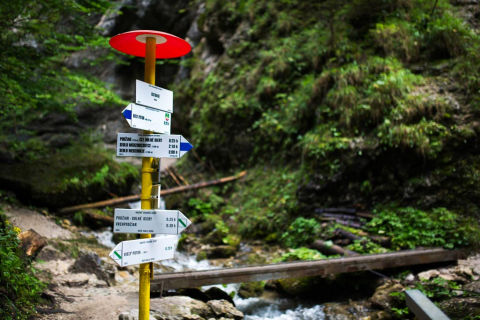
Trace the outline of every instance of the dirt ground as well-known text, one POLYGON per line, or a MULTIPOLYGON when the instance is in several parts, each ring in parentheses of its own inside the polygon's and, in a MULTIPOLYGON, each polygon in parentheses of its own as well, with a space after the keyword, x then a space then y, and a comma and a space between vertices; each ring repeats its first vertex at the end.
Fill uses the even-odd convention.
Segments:
MULTIPOLYGON (((38 233, 47 239, 48 245, 42 250, 34 263, 34 267, 38 270, 39 277, 49 284, 44 297, 52 303, 39 307, 36 319, 47 320, 104 320, 117 319, 122 312, 129 312, 133 309, 138 309, 138 282, 133 271, 121 271, 115 273, 115 285, 109 286, 106 281, 99 279, 95 274, 82 272, 71 272, 71 267, 76 261, 66 254, 57 251, 56 243, 81 237, 79 233, 75 231, 75 227, 68 226, 65 228, 58 224, 54 219, 36 211, 21 207, 3 204, 3 208, 10 221, 22 230, 34 229, 38 233)), ((102 259, 108 262, 106 254, 108 249, 94 251, 102 259)), ((82 248, 82 253, 89 249, 82 248)))

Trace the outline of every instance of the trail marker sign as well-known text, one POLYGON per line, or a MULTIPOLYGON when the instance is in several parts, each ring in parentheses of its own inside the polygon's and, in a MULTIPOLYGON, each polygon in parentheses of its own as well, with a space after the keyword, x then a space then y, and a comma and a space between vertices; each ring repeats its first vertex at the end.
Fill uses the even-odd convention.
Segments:
POLYGON ((139 264, 162 260, 173 259, 178 240, 177 235, 162 235, 157 237, 125 241, 120 243, 110 252, 109 256, 119 265, 123 267, 126 266, 139 264))
POLYGON ((160 158, 179 158, 193 148, 193 147, 183 136, 179 135, 155 134, 120 133, 119 133, 117 134, 117 156, 149 157, 160 158))
POLYGON ((170 234, 175 235, 179 234, 192 223, 191 221, 183 215, 183 213, 178 210, 150 210, 128 209, 115 209, 114 218, 114 225, 113 229, 114 233, 133 233, 138 234, 147 233, 158 234, 170 234))
POLYGON ((143 130, 152 131, 160 133, 170 134, 171 122, 171 113, 167 112, 161 110, 132 103, 130 103, 122 112, 124 117, 132 128, 143 129, 143 130))
POLYGON ((161 110, 171 113, 173 112, 173 92, 169 90, 161 88, 140 80, 136 80, 136 103, 139 104, 161 110))

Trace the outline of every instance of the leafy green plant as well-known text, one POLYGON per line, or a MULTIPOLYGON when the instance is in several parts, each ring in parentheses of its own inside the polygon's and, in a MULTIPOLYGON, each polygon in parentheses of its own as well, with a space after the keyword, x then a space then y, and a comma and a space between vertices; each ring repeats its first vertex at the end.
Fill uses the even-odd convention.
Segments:
POLYGON ((45 286, 42 282, 35 277, 35 270, 31 267, 24 254, 19 246, 19 241, 17 237, 19 230, 11 225, 4 214, 0 211, 0 290, 2 294, 0 301, 0 318, 5 319, 29 319, 35 312, 35 305, 39 300, 40 294, 45 286))
POLYGON ((284 254, 279 258, 274 261, 275 262, 297 261, 300 260, 315 260, 326 259, 327 257, 316 250, 307 248, 305 247, 302 247, 291 250, 290 252, 284 254))
POLYGON ((349 251, 350 250, 360 253, 369 254, 384 253, 388 252, 388 250, 373 242, 369 239, 368 238, 364 238, 359 240, 354 240, 354 242, 346 247, 349 251))
POLYGON ((287 231, 282 235, 281 239, 287 247, 295 248, 311 244, 316 238, 321 230, 320 224, 314 219, 307 219, 300 217, 295 219, 292 224, 288 227, 287 231))
POLYGON ((473 219, 460 216, 444 208, 436 208, 429 212, 416 209, 409 207, 404 208, 388 208, 375 211, 375 216, 367 225, 367 229, 372 232, 389 236, 391 239, 393 248, 397 249, 406 248, 414 248, 417 246, 441 246, 447 248, 459 247, 478 244, 480 234, 480 230, 477 222, 473 219))
POLYGON ((439 277, 437 277, 427 280, 421 280, 415 284, 416 289, 421 291, 428 297, 436 301, 456 296, 456 294, 452 291, 461 289, 461 285, 454 281, 444 279, 439 277))

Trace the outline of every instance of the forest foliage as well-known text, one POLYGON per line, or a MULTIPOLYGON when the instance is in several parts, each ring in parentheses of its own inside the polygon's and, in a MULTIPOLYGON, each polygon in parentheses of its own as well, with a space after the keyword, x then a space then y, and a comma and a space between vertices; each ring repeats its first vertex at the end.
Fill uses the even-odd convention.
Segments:
MULTIPOLYGON (((20 1, 6 1, 0 5, 0 23, 2 31, 0 38, 2 49, 0 53, 0 116, 2 120, 0 124, 0 137, 11 142, 10 148, 18 153, 26 149, 25 143, 20 143, 35 137, 35 131, 29 126, 34 120, 38 121, 52 113, 67 113, 74 119, 79 106, 90 105, 98 107, 121 102, 119 98, 99 80, 79 70, 73 70, 66 66, 66 61, 73 53, 85 50, 97 50, 108 46, 107 38, 103 37, 92 22, 104 13, 111 5, 109 1, 72 0, 62 1, 20 1)), ((113 59, 113 54, 105 54, 102 59, 113 59)), ((92 64, 101 62, 92 60, 92 64)))

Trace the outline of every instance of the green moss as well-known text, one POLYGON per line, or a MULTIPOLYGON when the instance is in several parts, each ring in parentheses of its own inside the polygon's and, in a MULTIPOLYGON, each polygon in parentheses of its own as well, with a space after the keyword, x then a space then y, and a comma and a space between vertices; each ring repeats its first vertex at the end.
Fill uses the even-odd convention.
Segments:
POLYGON ((73 204, 99 200, 108 196, 107 190, 117 194, 124 194, 129 191, 132 183, 138 176, 138 170, 128 163, 119 163, 113 160, 113 155, 104 149, 87 141, 83 141, 74 144, 69 147, 45 154, 35 160, 35 166, 30 162, 19 162, 0 166, 0 180, 10 184, 12 189, 16 191, 19 197, 25 201, 52 207, 60 207, 73 204))
POLYGON ((295 194, 298 183, 298 171, 288 168, 267 168, 259 167, 250 171, 243 181, 236 184, 236 191, 231 195, 232 205, 239 206, 239 212, 235 216, 236 227, 238 231, 243 237, 250 238, 263 238, 274 232, 280 232, 285 230, 290 219, 290 214, 296 206, 296 196, 295 194))

